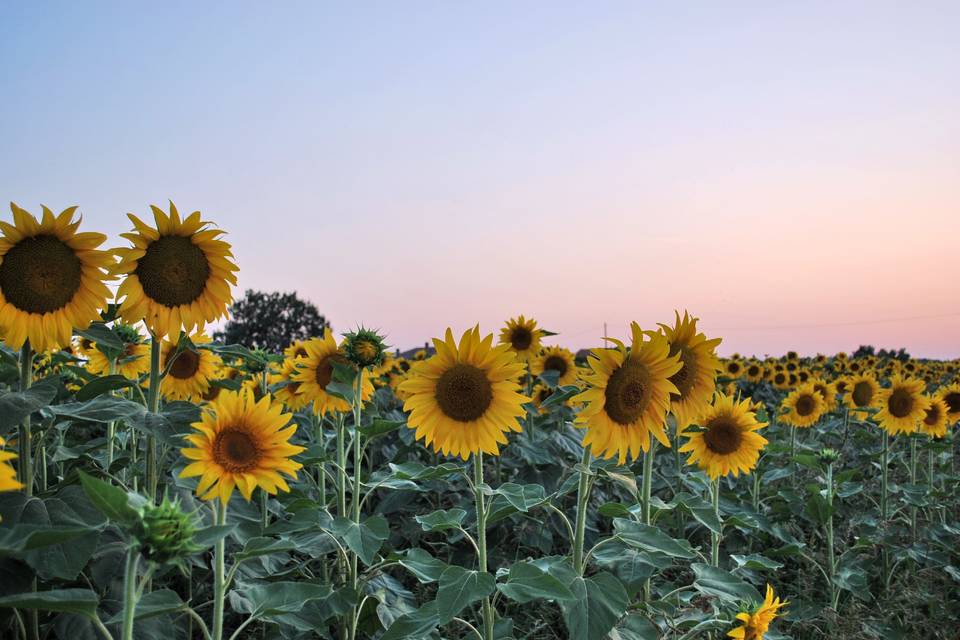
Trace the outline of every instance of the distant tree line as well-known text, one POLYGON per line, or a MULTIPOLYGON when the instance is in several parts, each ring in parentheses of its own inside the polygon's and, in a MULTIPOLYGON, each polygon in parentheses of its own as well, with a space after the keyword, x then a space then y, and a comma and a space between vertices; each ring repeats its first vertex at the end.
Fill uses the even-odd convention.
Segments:
POLYGON ((247 347, 279 353, 293 341, 322 336, 325 328, 330 326, 326 319, 314 304, 298 297, 296 292, 265 292, 248 289, 243 296, 230 307, 230 319, 221 330, 214 333, 214 339, 227 344, 240 344, 247 347))

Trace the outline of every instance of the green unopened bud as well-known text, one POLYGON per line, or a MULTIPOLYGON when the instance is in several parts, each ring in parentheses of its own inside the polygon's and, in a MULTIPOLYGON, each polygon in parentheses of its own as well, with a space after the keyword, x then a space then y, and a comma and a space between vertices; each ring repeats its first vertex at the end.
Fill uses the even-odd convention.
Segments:
POLYGON ((818 457, 819 461, 823 464, 831 464, 836 463, 840 456, 839 452, 831 448, 824 448, 818 453, 818 457))
POLYGON ((197 530, 196 522, 194 516, 183 511, 178 500, 171 502, 166 496, 158 506, 148 503, 141 508, 141 518, 134 528, 133 535, 137 542, 144 557, 148 560, 158 564, 176 564, 200 548, 193 541, 193 537, 197 530))
POLYGON ((256 349, 251 352, 257 357, 246 359, 245 364, 247 371, 254 374, 263 372, 267 368, 269 360, 269 354, 264 350, 260 349, 256 349))
POLYGON ((116 323, 113 328, 114 332, 118 335, 125 344, 138 344, 142 341, 142 337, 137 329, 131 325, 120 323, 116 323))
POLYGON ((360 327, 357 331, 344 334, 345 341, 344 348, 345 354, 349 361, 362 368, 380 365, 384 358, 387 347, 382 337, 376 332, 360 327))

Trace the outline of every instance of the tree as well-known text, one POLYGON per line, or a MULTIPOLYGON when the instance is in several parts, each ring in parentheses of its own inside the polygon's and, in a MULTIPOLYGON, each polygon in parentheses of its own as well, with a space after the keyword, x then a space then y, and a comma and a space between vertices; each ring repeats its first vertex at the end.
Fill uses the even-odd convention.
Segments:
POLYGON ((322 336, 325 328, 330 327, 325 318, 311 302, 300 299, 295 293, 267 292, 247 290, 243 298, 236 301, 230 308, 230 319, 222 330, 214 333, 214 339, 227 344, 240 344, 249 348, 263 349, 278 354, 293 341, 322 336))

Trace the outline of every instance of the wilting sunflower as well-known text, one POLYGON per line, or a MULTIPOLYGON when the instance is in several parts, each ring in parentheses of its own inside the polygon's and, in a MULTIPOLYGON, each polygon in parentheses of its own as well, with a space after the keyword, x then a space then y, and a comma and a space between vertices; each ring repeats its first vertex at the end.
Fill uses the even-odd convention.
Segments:
POLYGON ((751 402, 747 400, 736 402, 732 396, 718 394, 712 406, 708 406, 697 421, 701 429, 681 433, 687 440, 678 451, 691 453, 687 463, 695 464, 713 479, 730 474, 738 476, 740 472, 747 473, 756 466, 760 452, 769 441, 755 432, 768 424, 757 420, 751 402))
POLYGON ((616 345, 616 349, 594 349, 588 362, 593 372, 586 376, 587 389, 571 400, 586 404, 575 419, 578 426, 585 426, 587 431, 582 444, 592 446, 594 455, 610 458, 617 454, 619 463, 623 464, 629 456, 634 458, 649 450, 651 437, 655 437, 666 447, 671 446, 665 431, 666 414, 670 406, 670 394, 678 394, 677 387, 669 380, 682 366, 678 354, 670 355, 670 347, 666 337, 658 333, 648 332, 646 341, 638 324, 631 323, 632 343, 629 351, 620 340, 608 339, 616 345))
MULTIPOLYGON (((161 392, 164 398, 174 400, 198 401, 208 394, 211 380, 215 378, 222 363, 220 357, 208 349, 198 349, 194 351, 185 349, 177 353, 177 342, 164 340, 161 347, 161 368, 167 372, 161 383, 161 392)), ((201 332, 189 336, 194 345, 202 345, 210 342, 210 338, 201 332)))
POLYGON ((872 374, 865 373, 854 376, 847 377, 847 393, 845 399, 847 406, 852 409, 859 410, 864 410, 875 407, 880 389, 879 385, 875 377, 872 374))
POLYGON ((526 362, 531 360, 540 351, 542 332, 537 327, 537 322, 533 318, 527 319, 522 315, 517 318, 508 320, 506 326, 501 330, 499 342, 503 344, 507 344, 516 354, 519 359, 526 362))
POLYGON ((779 418, 786 424, 801 428, 809 427, 815 424, 821 417, 825 410, 825 402, 820 393, 815 390, 813 384, 808 383, 797 388, 784 399, 781 405, 781 409, 786 410, 779 418))
POLYGON ((547 371, 555 371, 558 375, 557 386, 564 386, 574 384, 577 378, 577 369, 574 354, 566 348, 551 346, 546 348, 530 362, 531 372, 534 376, 538 376, 547 371))
POLYGON ((697 419, 708 406, 715 390, 717 373, 722 369, 720 361, 715 354, 715 350, 722 340, 718 338, 708 340, 704 334, 697 331, 697 318, 691 316, 685 311, 683 318, 675 310, 675 322, 673 326, 659 324, 670 346, 670 355, 679 357, 682 367, 669 378, 677 390, 677 394, 671 394, 670 411, 676 419, 678 429, 682 430, 697 419))
MULTIPOLYGON (((297 371, 291 375, 291 379, 300 384, 296 392, 304 395, 306 400, 313 403, 314 412, 321 416, 331 412, 346 412, 350 410, 350 404, 345 400, 327 393, 326 387, 333 379, 334 370, 333 363, 351 366, 338 346, 331 330, 327 327, 322 338, 314 338, 303 343, 308 355, 295 360, 297 371)), ((361 396, 364 402, 370 399, 374 391, 369 372, 363 369, 361 396)))
POLYGON ((18 349, 29 339, 32 350, 41 352, 69 345, 74 328, 85 329, 95 320, 100 319, 100 311, 112 295, 103 282, 108 279, 105 271, 115 263, 112 254, 96 249, 107 239, 103 234, 89 232, 77 233, 81 220, 73 221, 77 207, 71 207, 56 215, 44 205, 41 221, 15 204, 10 203, 14 224, 0 221, 0 335, 11 348, 18 349))
POLYGON ((820 377, 810 378, 809 382, 824 400, 824 413, 828 413, 834 410, 837 405, 837 391, 834 384, 825 380, 820 377))
POLYGON ((152 333, 160 337, 178 335, 181 330, 190 332, 226 315, 227 308, 232 300, 230 285, 236 285, 237 265, 233 262, 230 245, 219 238, 225 231, 208 228, 211 223, 202 220, 198 210, 181 221, 178 211, 171 201, 169 215, 157 207, 151 205, 157 228, 151 227, 132 214, 127 214, 136 230, 121 235, 133 243, 133 247, 114 250, 121 260, 111 272, 127 275, 117 291, 121 317, 131 325, 143 320, 152 333))
POLYGON ((398 385, 401 392, 410 394, 403 407, 410 412, 408 426, 416 429, 416 437, 439 453, 456 456, 466 460, 473 454, 482 452, 498 456, 500 444, 507 444, 506 431, 521 432, 519 418, 526 413, 522 405, 530 399, 519 393, 519 385, 514 381, 525 369, 508 344, 492 345, 493 334, 482 338, 478 326, 463 333, 458 345, 449 327, 443 340, 435 339, 436 355, 413 366, 407 380, 398 385))
POLYGON ((181 472, 181 478, 201 476, 196 494, 206 500, 218 498, 226 504, 236 486, 248 502, 257 486, 271 494, 276 494, 278 490, 289 491, 289 487, 279 471, 294 479, 302 465, 289 458, 303 451, 304 447, 288 444, 296 429, 296 424, 289 426, 292 416, 283 412, 283 406, 267 397, 255 402, 251 393, 225 391, 203 412, 201 421, 192 425, 199 433, 186 436, 187 441, 194 446, 180 450, 184 457, 194 461, 181 472))
POLYGON ((15 491, 24 487, 16 478, 16 472, 9 462, 17 457, 14 453, 1 450, 5 443, 4 438, 0 438, 0 492, 9 491, 15 491))
POLYGON ((285 359, 280 368, 279 372, 270 375, 269 380, 271 385, 284 385, 277 389, 274 395, 281 402, 291 411, 297 411, 307 405, 311 400, 300 392, 301 383, 293 380, 293 376, 297 371, 297 359, 285 359))
POLYGON ((891 386, 883 389, 879 392, 877 405, 879 409, 875 417, 879 425, 891 435, 896 435, 900 433, 912 433, 917 431, 919 422, 923 420, 929 407, 930 400, 923 395, 924 385, 922 380, 902 377, 896 374, 891 380, 891 386))
MULTIPOLYGON (((119 324, 115 328, 121 336, 124 346, 123 352, 116 360, 114 373, 122 376, 130 380, 138 380, 140 376, 149 372, 150 366, 149 346, 143 342, 143 338, 135 327, 119 324)), ((87 371, 98 376, 109 375, 111 362, 102 351, 96 348, 95 344, 91 343, 91 348, 85 353, 88 360, 86 367, 87 371)))
POLYGON ((937 392, 937 397, 945 402, 947 409, 947 421, 949 425, 960 421, 960 383, 954 383, 948 386, 943 387, 937 392))
POLYGON ((742 626, 737 627, 728 632, 727 636, 739 640, 762 640, 770 625, 779 615, 778 610, 789 603, 781 601, 779 597, 775 598, 773 588, 768 583, 764 602, 751 612, 742 612, 737 614, 736 619, 741 622, 742 626))
POLYGON ((931 401, 923 419, 919 424, 920 431, 931 437, 940 438, 945 437, 947 433, 948 421, 947 415, 948 411, 946 403, 941 399, 937 397, 927 398, 931 401))

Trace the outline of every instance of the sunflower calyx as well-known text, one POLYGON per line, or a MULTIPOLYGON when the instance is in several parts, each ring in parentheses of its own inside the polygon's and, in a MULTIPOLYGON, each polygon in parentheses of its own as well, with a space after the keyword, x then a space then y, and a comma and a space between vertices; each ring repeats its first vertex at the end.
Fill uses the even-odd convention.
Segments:
POLYGON ((840 459, 840 453, 834 449, 830 448, 823 448, 818 453, 818 459, 822 464, 827 465, 835 463, 840 459))
POLYGON ((348 360, 361 368, 376 366, 382 364, 387 347, 382 336, 375 331, 360 327, 357 331, 344 334, 344 351, 348 360))
POLYGON ((171 501, 165 496, 162 502, 158 505, 147 503, 140 509, 140 519, 134 524, 132 534, 144 557, 148 560, 157 564, 178 564, 188 556, 201 548, 192 541, 198 528, 194 514, 183 512, 179 500, 171 501))

